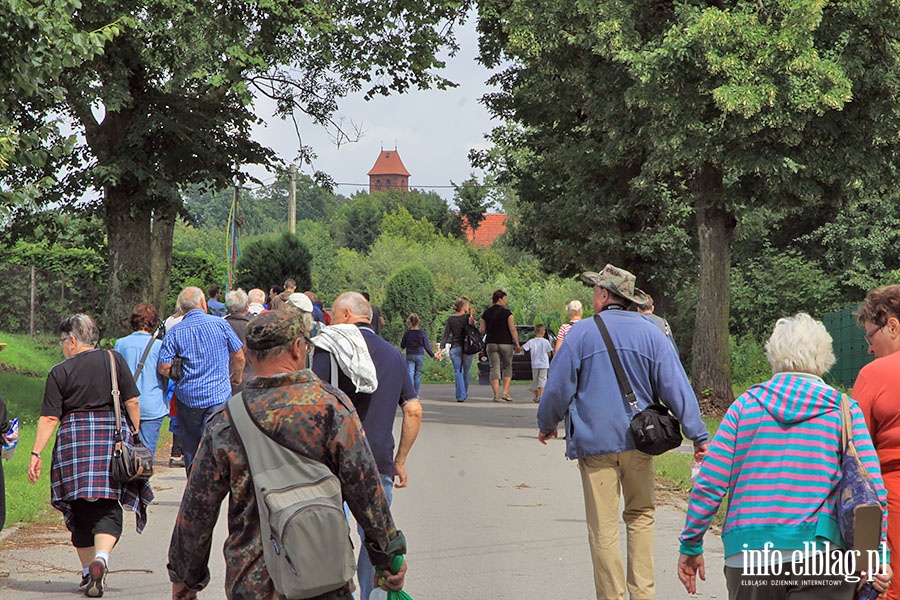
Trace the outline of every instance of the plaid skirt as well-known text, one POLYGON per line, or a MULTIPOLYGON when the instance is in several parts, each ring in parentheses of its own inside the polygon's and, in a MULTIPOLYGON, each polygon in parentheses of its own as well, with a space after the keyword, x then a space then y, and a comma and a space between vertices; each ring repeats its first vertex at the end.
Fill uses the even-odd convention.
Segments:
MULTIPOLYGON (((72 501, 78 499, 104 498, 118 500, 122 506, 136 514, 136 532, 141 533, 147 521, 147 508, 154 498, 149 481, 120 484, 110 481, 109 472, 114 443, 115 423, 114 411, 99 411, 73 412, 63 417, 58 431, 51 466, 51 504, 63 513, 67 528, 71 531, 73 526, 72 501)), ((123 416, 121 424, 126 444, 132 444, 132 436, 123 416)))

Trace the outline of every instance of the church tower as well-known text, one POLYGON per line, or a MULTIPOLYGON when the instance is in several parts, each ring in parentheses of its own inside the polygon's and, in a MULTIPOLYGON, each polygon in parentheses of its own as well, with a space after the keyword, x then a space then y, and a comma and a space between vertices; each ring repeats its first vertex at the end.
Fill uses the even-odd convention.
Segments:
POLYGON ((408 183, 410 174, 406 169, 396 149, 392 150, 381 151, 372 169, 368 172, 369 180, 369 192, 382 191, 397 189, 408 192, 408 183))

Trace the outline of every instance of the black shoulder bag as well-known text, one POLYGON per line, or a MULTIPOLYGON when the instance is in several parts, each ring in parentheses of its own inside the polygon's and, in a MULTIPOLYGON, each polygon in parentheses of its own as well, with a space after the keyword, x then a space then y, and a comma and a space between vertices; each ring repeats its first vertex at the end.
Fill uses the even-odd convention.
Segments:
POLYGON ((639 411, 636 397, 629 382, 605 324, 599 315, 595 315, 594 320, 606 345, 628 413, 633 415, 630 426, 636 449, 650 455, 658 455, 680 446, 683 440, 680 430, 680 424, 675 416, 671 414, 668 408, 657 400, 643 411, 639 411))
POLYGON ((110 463, 110 480, 115 483, 124 484, 134 481, 148 480, 153 474, 152 452, 142 444, 139 434, 133 437, 133 445, 130 446, 125 442, 121 427, 120 392, 118 386, 115 359, 112 351, 108 351, 111 368, 111 392, 113 397, 115 420, 116 419, 113 451, 110 463))

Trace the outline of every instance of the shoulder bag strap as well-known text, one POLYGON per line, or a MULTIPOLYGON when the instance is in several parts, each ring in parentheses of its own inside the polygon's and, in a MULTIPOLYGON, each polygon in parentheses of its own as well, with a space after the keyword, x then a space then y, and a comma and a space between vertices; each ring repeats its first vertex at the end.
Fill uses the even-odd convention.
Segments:
POLYGON ((107 350, 110 361, 111 369, 111 392, 113 399, 115 415, 115 430, 116 442, 122 441, 121 426, 120 393, 118 386, 115 359, 112 351, 107 350))
POLYGON ((146 360, 148 356, 153 344, 156 339, 162 325, 159 327, 151 336, 144 350, 141 358, 134 374, 135 381, 137 381, 143 369, 146 360))
POLYGON ((601 334, 607 347, 608 352, 623 398, 626 403, 626 410, 629 406, 634 414, 639 413, 636 397, 624 371, 622 364, 613 344, 607 328, 600 315, 594 315, 593 319, 601 334))
POLYGON ((857 455, 857 451, 853 441, 852 426, 852 417, 849 402, 847 395, 842 393, 841 396, 841 414, 842 436, 842 454, 846 454, 852 456, 857 455))

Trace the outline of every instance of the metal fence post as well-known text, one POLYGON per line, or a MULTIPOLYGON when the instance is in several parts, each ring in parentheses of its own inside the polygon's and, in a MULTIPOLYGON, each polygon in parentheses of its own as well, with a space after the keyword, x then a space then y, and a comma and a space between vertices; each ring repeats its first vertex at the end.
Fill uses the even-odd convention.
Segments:
POLYGON ((36 271, 36 267, 32 264, 31 269, 30 305, 30 327, 29 331, 30 339, 33 342, 35 333, 35 305, 36 271))

